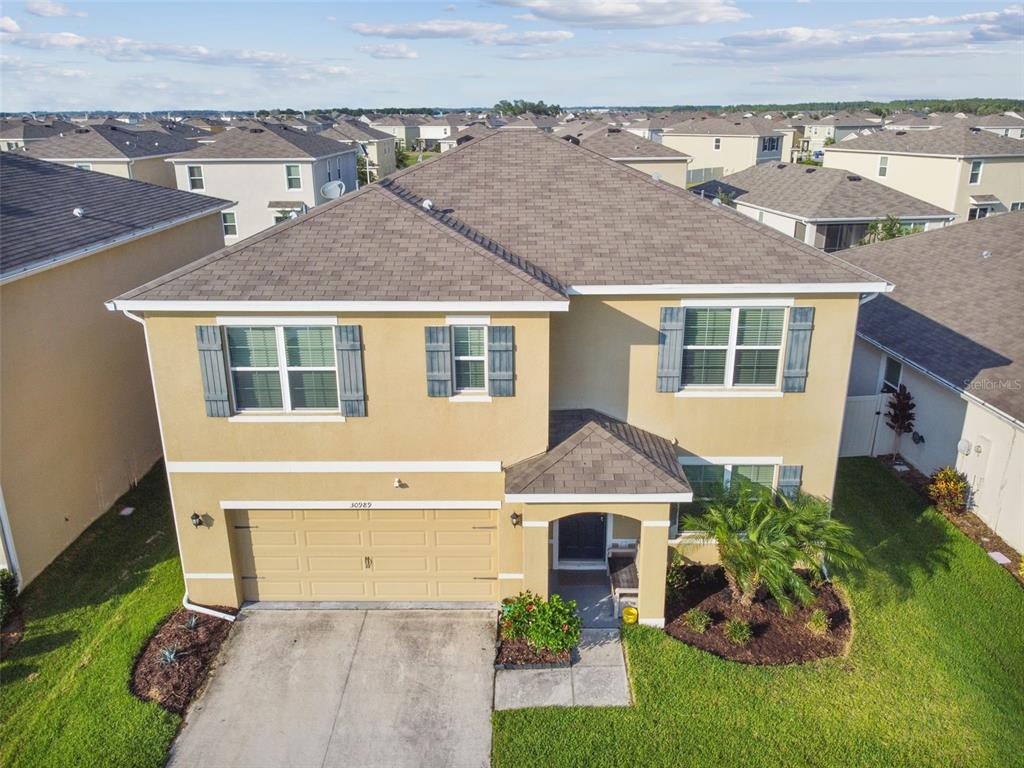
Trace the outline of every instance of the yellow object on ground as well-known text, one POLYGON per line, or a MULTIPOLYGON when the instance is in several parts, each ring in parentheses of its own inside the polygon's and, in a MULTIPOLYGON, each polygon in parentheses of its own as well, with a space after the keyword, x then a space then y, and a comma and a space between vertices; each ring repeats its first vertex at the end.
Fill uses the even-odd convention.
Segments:
POLYGON ((624 623, 629 624, 635 624, 638 619, 638 613, 637 609, 631 606, 629 606, 623 609, 622 616, 624 623))

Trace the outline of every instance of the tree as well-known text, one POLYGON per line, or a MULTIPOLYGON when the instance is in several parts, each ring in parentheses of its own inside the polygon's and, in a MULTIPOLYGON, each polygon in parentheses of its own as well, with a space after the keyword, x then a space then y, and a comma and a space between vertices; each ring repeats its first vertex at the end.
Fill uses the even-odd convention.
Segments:
POLYGON ((885 423, 894 432, 892 456, 894 462, 898 451, 900 437, 913 431, 916 416, 914 412, 916 407, 911 394, 905 385, 900 384, 896 392, 892 393, 888 403, 888 408, 885 414, 885 423))
POLYGON ((503 100, 496 103, 493 108, 494 111, 507 116, 515 116, 530 113, 541 115, 547 115, 556 116, 561 113, 562 109, 559 105, 547 105, 543 100, 535 102, 527 101, 520 99, 513 100, 515 101, 503 100))
POLYGON ((731 592, 741 606, 750 606, 763 588, 775 600, 783 612, 789 612, 796 601, 806 604, 813 600, 814 594, 809 584, 795 569, 802 564, 823 574, 826 561, 834 567, 850 567, 861 555, 851 544, 852 529, 831 517, 828 502, 799 492, 793 500, 777 494, 770 489, 748 483, 738 483, 732 488, 704 503, 703 515, 686 517, 685 524, 687 530, 698 532, 707 541, 717 541, 722 566, 731 592))
POLYGON ((912 231, 911 228, 904 226, 895 216, 889 215, 885 219, 872 221, 868 226, 866 235, 860 240, 858 244, 863 245, 881 241, 889 240, 904 236, 912 231))
POLYGON ((722 205, 728 206, 732 206, 734 195, 728 192, 723 188, 719 187, 716 197, 722 205))

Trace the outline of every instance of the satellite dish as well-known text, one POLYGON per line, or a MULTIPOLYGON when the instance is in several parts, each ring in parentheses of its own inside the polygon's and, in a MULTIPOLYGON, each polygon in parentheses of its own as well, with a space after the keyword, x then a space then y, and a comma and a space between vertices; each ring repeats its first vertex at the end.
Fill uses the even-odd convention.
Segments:
POLYGON ((328 199, 337 199, 345 193, 346 189, 345 183, 339 180, 326 182, 320 189, 320 195, 328 199))
POLYGON ((659 172, 655 172, 651 174, 652 179, 656 181, 660 181, 663 175, 659 172))
POLYGON ((717 206, 721 206, 722 202, 720 198, 716 197, 711 199, 711 204, 717 206))

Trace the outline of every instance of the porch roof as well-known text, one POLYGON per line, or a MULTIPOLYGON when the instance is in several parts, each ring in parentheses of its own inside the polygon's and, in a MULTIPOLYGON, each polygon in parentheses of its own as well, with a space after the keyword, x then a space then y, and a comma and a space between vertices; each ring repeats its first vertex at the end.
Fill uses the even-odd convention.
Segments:
POLYGON ((505 494, 543 494, 636 496, 659 494, 693 494, 677 458, 671 441, 593 410, 552 411, 550 418, 548 451, 505 468, 505 494))

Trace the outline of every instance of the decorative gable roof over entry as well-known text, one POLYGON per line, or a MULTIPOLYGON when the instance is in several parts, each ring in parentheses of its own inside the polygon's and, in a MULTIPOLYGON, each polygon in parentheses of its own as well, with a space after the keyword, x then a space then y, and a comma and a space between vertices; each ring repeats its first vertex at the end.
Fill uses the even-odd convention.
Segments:
POLYGON ((517 463, 506 469, 506 497, 509 501, 556 502, 616 502, 691 502, 693 494, 685 475, 677 460, 671 441, 593 410, 567 410, 551 412, 549 432, 549 450, 545 453, 517 463))

